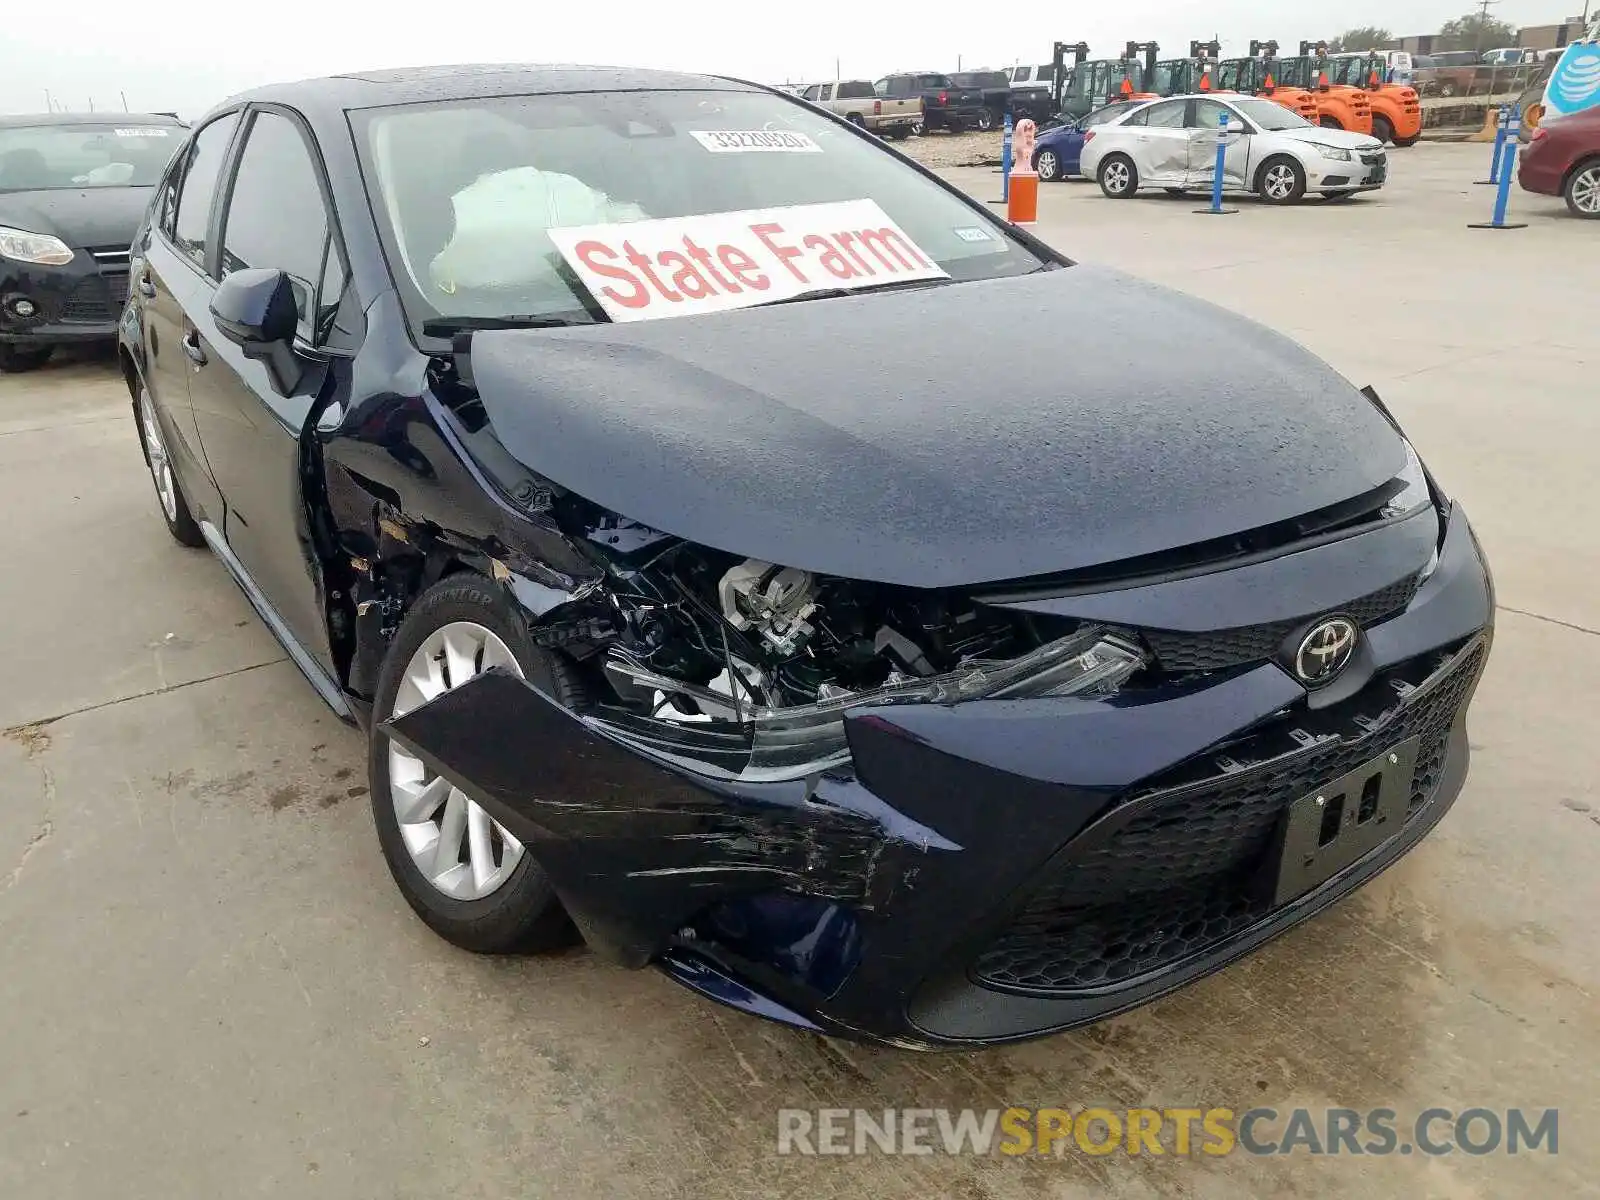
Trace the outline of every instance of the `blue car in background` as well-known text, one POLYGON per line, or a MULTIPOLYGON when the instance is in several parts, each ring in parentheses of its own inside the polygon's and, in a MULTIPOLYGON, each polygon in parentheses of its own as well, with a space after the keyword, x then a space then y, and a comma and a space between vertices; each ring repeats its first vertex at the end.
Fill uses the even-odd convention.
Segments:
POLYGON ((1147 101, 1117 101, 1097 109, 1074 122, 1065 123, 1042 129, 1037 138, 1031 164, 1042 182, 1061 181, 1080 173, 1080 155, 1089 130, 1147 101))

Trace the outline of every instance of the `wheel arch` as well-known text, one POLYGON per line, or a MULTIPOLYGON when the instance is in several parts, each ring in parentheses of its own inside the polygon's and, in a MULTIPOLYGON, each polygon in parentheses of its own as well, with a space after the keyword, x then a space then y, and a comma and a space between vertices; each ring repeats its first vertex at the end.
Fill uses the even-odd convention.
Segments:
POLYGON ((1579 155, 1562 176, 1561 193, 1564 196, 1573 179, 1582 171, 1590 167, 1600 166, 1600 151, 1594 151, 1579 155))

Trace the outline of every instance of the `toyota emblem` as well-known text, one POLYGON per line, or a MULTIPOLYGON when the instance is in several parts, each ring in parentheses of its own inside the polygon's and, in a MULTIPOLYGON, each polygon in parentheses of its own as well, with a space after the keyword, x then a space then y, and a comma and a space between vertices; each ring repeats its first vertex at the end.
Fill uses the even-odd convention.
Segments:
POLYGON ((1294 659, 1294 669, 1300 680, 1310 686, 1318 686, 1328 683, 1344 670, 1353 656, 1360 636, 1359 627, 1351 619, 1344 617, 1332 617, 1315 624, 1301 641, 1294 659))

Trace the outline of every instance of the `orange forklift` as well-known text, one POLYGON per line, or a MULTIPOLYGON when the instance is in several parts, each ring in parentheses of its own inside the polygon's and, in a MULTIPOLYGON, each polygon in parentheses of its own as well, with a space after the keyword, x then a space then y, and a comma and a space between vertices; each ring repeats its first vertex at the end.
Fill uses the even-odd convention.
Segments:
POLYGON ((1281 60, 1281 80, 1293 86, 1313 91, 1317 102, 1317 122, 1322 126, 1368 135, 1373 133, 1373 116, 1370 98, 1364 88, 1333 84, 1328 73, 1327 44, 1302 41, 1299 45, 1300 55, 1281 60))
POLYGON ((1188 58, 1158 61, 1146 76, 1146 87, 1161 98, 1210 92, 1216 89, 1215 75, 1220 52, 1220 43, 1214 39, 1208 42, 1191 40, 1188 58))
POLYGON ((1414 146, 1421 136, 1423 116, 1418 93, 1414 87, 1388 82, 1386 56, 1377 50, 1364 54, 1342 54, 1328 58, 1326 68, 1332 85, 1365 89, 1372 109, 1372 134, 1381 141, 1401 147, 1414 146))
POLYGON ((1215 75, 1215 87, 1217 91, 1259 96, 1269 99, 1287 108, 1313 123, 1318 121, 1317 93, 1308 89, 1286 86, 1279 76, 1278 42, 1251 39, 1249 57, 1219 61, 1215 75))

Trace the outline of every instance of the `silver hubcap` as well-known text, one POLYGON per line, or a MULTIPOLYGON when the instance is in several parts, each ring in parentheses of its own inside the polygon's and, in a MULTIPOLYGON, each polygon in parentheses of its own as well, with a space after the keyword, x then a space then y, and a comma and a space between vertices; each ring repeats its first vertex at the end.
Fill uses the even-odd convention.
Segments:
POLYGON ((1040 154, 1038 161, 1038 174, 1047 179, 1053 179, 1057 171, 1057 161, 1053 152, 1047 151, 1040 154))
POLYGON ((1295 177, 1291 168, 1281 165, 1271 168, 1267 173, 1265 183, 1265 190, 1272 199, 1284 199, 1293 193, 1295 177))
POLYGON ((1122 193, 1127 189, 1130 180, 1129 169, 1121 162, 1112 164, 1106 169, 1105 182, 1108 191, 1115 193, 1122 193))
POLYGON ((1573 179, 1571 194, 1574 207, 1587 214, 1600 214, 1600 168, 1588 168, 1573 179))
MULTIPOLYGON (((523 845, 477 804, 443 778, 431 773, 419 759, 391 741, 388 752, 391 797, 402 836, 418 870, 438 891, 457 900, 476 900, 489 896, 505 883, 525 853, 523 845)), ((406 667, 392 713, 398 717, 494 666, 522 676, 522 670, 507 645, 490 630, 471 622, 454 622, 434 631, 416 652, 406 667)))
POLYGON ((163 509, 169 521, 176 521, 178 515, 177 494, 170 461, 147 390, 141 388, 139 396, 139 414, 150 471, 163 509))

